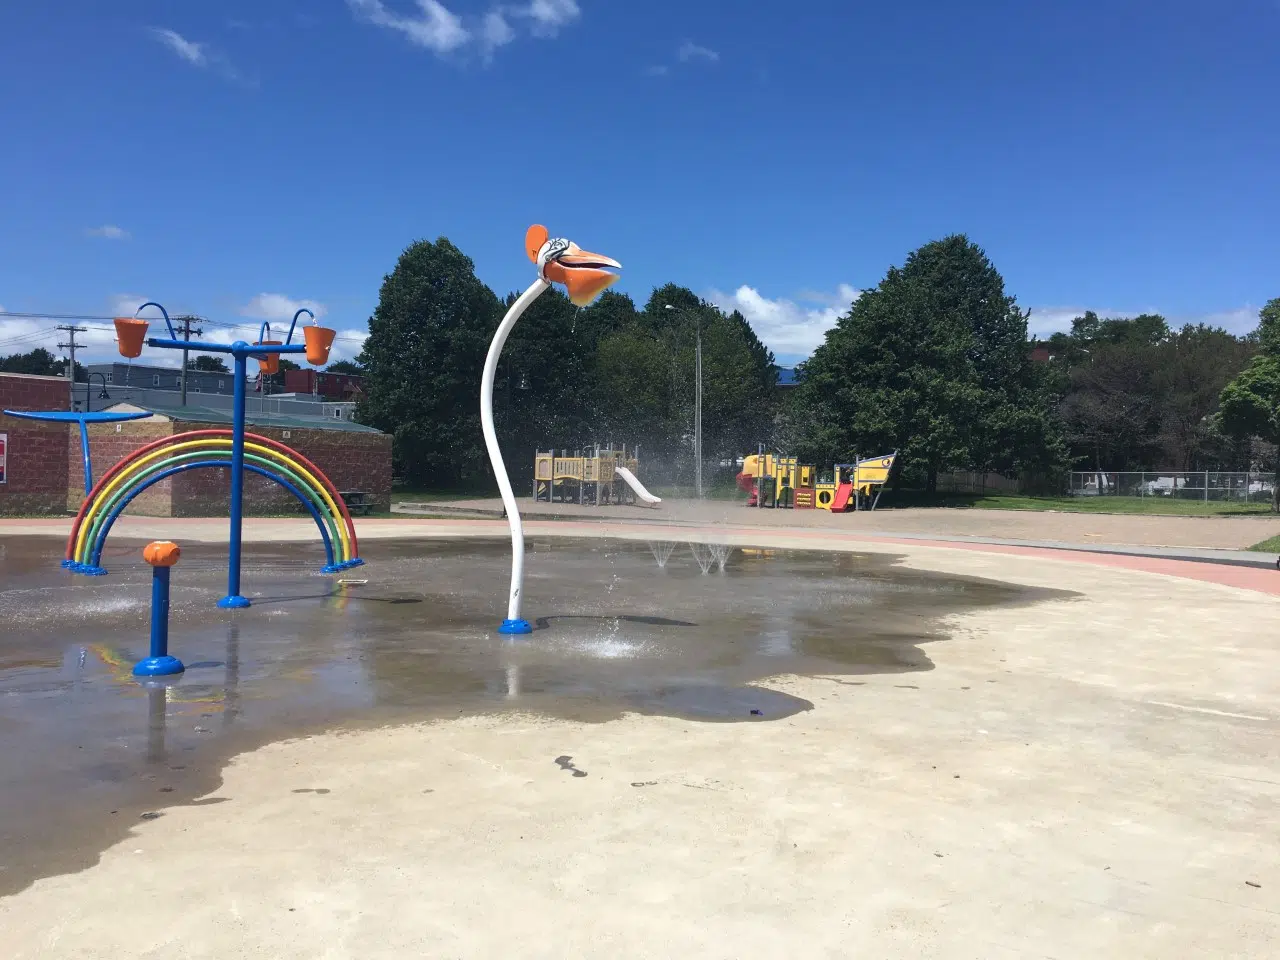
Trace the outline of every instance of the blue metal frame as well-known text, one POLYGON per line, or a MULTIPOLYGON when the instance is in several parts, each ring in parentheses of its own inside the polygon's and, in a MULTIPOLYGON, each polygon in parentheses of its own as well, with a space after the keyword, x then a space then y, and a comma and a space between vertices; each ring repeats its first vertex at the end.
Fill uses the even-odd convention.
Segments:
POLYGON ((149 412, 124 413, 98 412, 41 411, 22 411, 4 410, 5 415, 17 418, 49 422, 74 422, 79 424, 84 471, 84 486, 86 498, 92 491, 93 481, 87 423, 115 423, 147 418, 153 415, 149 412))
MULTIPOLYGON (((251 602, 241 594, 240 578, 242 550, 244 449, 247 359, 272 354, 302 354, 306 352, 305 344, 292 345, 292 339, 299 317, 305 313, 314 321, 314 312, 304 307, 294 313, 286 342, 281 345, 252 345, 240 340, 229 344, 178 340, 165 307, 153 301, 139 306, 137 313, 148 307, 156 307, 163 315, 169 334, 169 338, 147 338, 147 345, 154 348, 176 349, 210 353, 230 354, 234 361, 234 384, 231 461, 230 534, 227 595, 218 601, 218 606, 225 609, 247 608, 251 602)), ((329 561, 328 568, 335 567, 330 541, 317 512, 312 508, 313 513, 322 529, 329 561)), ((297 490, 281 478, 273 477, 304 499, 297 490)), ((100 568, 99 558, 95 553, 90 569, 100 568)), ((108 528, 120 510, 116 509, 103 528, 108 528)), ((263 340, 262 331, 270 328, 265 321, 260 330, 259 340, 263 340)), ((249 465, 248 469, 271 476, 264 471, 249 465)))
MULTIPOLYGON (((234 464, 226 460, 202 460, 169 468, 156 474, 130 490, 113 509, 104 522, 91 548, 89 564, 72 569, 77 572, 89 575, 101 575, 106 573, 101 566, 101 556, 110 528, 121 513, 134 498, 154 484, 170 476, 192 469, 210 467, 233 469, 233 486, 239 471, 234 471, 234 464)), ((327 559, 326 572, 330 572, 330 568, 336 568, 332 542, 319 511, 311 501, 291 482, 255 464, 242 464, 242 468, 269 478, 284 487, 305 505, 321 532, 327 559)), ((235 584, 239 585, 239 562, 234 565, 235 584)))

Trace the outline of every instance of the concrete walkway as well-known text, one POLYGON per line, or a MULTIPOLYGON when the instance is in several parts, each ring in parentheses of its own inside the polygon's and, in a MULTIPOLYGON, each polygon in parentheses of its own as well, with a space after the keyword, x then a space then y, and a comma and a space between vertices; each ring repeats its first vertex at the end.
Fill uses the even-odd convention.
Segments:
MULTIPOLYGON (((648 520, 597 515, 589 519, 525 521, 527 535, 655 541, 673 540, 798 549, 887 552, 891 545, 917 545, 923 548, 991 552, 1106 565, 1222 584, 1280 595, 1280 573, 1277 554, 1195 548, 1174 548, 1029 541, 955 535, 885 534, 842 526, 826 527, 743 526, 724 524, 671 523, 651 514, 648 520)), ((506 520, 416 518, 406 516, 356 520, 357 536, 363 541, 479 537, 508 538, 509 530, 506 520)), ((124 516, 113 527, 113 537, 140 540, 168 538, 180 542, 225 543, 228 522, 221 518, 159 518, 124 516)), ((245 522, 244 542, 310 542, 317 536, 313 522, 299 518, 253 518, 245 522)), ((70 521, 59 519, 0 520, 0 537, 24 535, 67 537, 70 521)), ((750 515, 771 511, 745 511, 750 515)))
MULTIPOLYGON (((550 719, 522 711, 281 742, 234 759, 214 793, 196 804, 161 809, 82 873, 49 878, 0 903, 0 925, 8 958, 87 958, 399 960, 404 957, 531 958, 964 958, 1271 958, 1280 955, 1280 788, 1274 765, 1280 725, 1280 603, 1260 593, 1039 552, 1029 554, 869 541, 866 548, 897 553, 910 568, 1068 590, 1072 597, 956 615, 947 640, 927 645, 932 669, 910 674, 771 678, 764 685, 811 701, 814 709, 767 724, 700 723, 634 715, 599 724, 550 719)), ((448 535, 450 525, 392 521, 361 524, 369 535, 448 535)), ((197 533, 198 521, 151 521, 178 538, 197 533)), ((278 535, 277 522, 253 522, 252 537, 278 535)), ((804 531, 771 531, 767 536, 804 542, 804 531)))
MULTIPOLYGON (((528 518, 660 522, 699 526, 717 525, 798 528, 899 535, 922 535, 936 538, 973 537, 1024 543, 1202 548, 1241 551, 1280 533, 1280 517, 1271 515, 1230 515, 1199 517, 948 508, 910 508, 841 514, 821 510, 749 509, 740 501, 670 500, 654 507, 630 506, 580 506, 576 504, 536 503, 527 498, 520 500, 521 513, 528 518)), ((502 504, 496 499, 396 504, 397 512, 501 517, 502 504)))

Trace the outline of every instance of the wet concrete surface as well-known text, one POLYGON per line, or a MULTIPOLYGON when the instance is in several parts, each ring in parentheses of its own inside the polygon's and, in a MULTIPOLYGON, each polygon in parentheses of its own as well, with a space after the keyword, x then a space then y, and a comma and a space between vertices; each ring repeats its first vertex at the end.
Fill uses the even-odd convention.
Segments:
MULTIPOLYGON (((888 556, 710 548, 680 543, 530 540, 526 574, 526 614, 537 623, 533 635, 509 640, 493 632, 505 609, 510 546, 503 541, 371 543, 366 565, 339 577, 320 576, 318 546, 247 547, 242 584, 254 607, 233 613, 213 606, 225 592, 225 547, 189 547, 173 574, 171 649, 189 668, 175 684, 145 687, 129 671, 147 651, 150 579, 139 545, 114 540, 104 560, 111 576, 87 579, 58 570, 58 544, 42 537, 0 540, 0 731, 6 750, 0 769, 0 895, 14 893, 41 877, 85 868, 136 823, 178 803, 218 804, 219 773, 227 757, 273 740, 459 714, 516 710, 591 722, 633 712, 716 722, 765 722, 810 709, 811 703, 754 683, 782 674, 849 676, 930 670, 925 644, 946 639, 948 614, 1064 596, 1060 592, 897 569, 888 556)), ((574 777, 590 775, 565 757, 556 760, 574 777)))

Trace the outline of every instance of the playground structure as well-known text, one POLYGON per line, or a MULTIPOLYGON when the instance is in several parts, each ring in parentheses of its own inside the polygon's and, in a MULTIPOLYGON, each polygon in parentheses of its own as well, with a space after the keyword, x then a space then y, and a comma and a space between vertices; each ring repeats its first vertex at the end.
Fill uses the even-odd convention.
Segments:
MULTIPOLYGON (((304 307, 295 313, 285 341, 271 339, 270 325, 264 321, 254 345, 238 340, 230 344, 178 339, 165 307, 151 301, 140 306, 133 317, 114 319, 120 355, 131 359, 140 356, 144 343, 154 348, 230 354, 235 364, 232 429, 192 431, 171 436, 146 445, 121 459, 93 486, 85 423, 129 419, 148 415, 73 415, 80 421, 85 460, 86 496, 75 519, 62 566, 73 572, 96 576, 107 573, 101 565, 102 551, 111 528, 118 516, 139 493, 168 477, 197 468, 230 469, 230 539, 227 594, 217 602, 220 608, 237 609, 251 605, 240 589, 243 517, 243 479, 246 471, 269 478, 293 494, 310 513, 319 528, 328 560, 321 572, 332 573, 362 564, 354 529, 347 507, 327 476, 298 452, 278 441, 245 432, 247 358, 256 358, 265 374, 278 369, 280 354, 305 354, 310 365, 325 365, 336 331, 316 325, 314 315, 304 307), (135 316, 149 306, 161 312, 170 336, 166 338, 147 338, 150 321, 135 316), (291 343, 298 320, 306 312, 313 324, 303 328, 303 344, 291 343)), ((48 414, 35 414, 34 418, 69 419, 48 414)))
POLYGON ((633 448, 629 455, 625 445, 616 450, 611 443, 604 446, 597 444, 587 451, 577 450, 571 456, 568 450, 535 452, 533 496, 535 502, 575 502, 579 504, 633 504, 639 502, 651 505, 660 503, 661 499, 649 493, 636 477, 639 467, 639 447, 633 448))
POLYGON ((537 268, 537 278, 508 309, 492 340, 483 369, 480 397, 482 431, 510 528, 512 544, 512 569, 507 616, 498 631, 507 635, 532 633, 532 625, 520 616, 524 553, 523 529, 518 507, 497 439, 493 414, 493 393, 497 367, 504 345, 516 323, 531 304, 554 283, 564 283, 571 303, 579 307, 587 305, 618 279, 619 263, 611 258, 581 250, 575 243, 561 238, 551 238, 545 226, 533 225, 526 232, 524 251, 537 268))
POLYGON ((829 479, 816 480, 816 467, 802 464, 795 458, 764 452, 762 446, 758 453, 744 457, 742 469, 736 477, 739 488, 750 494, 746 506, 761 507, 807 509, 817 508, 837 512, 866 509, 874 510, 896 460, 896 453, 860 459, 848 464, 834 464, 829 479))

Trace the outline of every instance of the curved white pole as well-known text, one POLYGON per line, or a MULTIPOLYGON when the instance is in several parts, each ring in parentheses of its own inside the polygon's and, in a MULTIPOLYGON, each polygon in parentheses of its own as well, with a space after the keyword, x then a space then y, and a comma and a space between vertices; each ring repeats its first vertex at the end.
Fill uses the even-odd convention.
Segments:
POLYGON ((512 328, 531 303, 551 285, 540 277, 513 303, 500 324, 488 351, 482 377, 481 394, 481 419, 484 438, 511 530, 512 548, 512 569, 507 618, 498 630, 503 633, 532 633, 531 625, 520 617, 524 556, 524 540, 520 515, 495 432, 493 414, 493 390, 498 360, 512 328))

